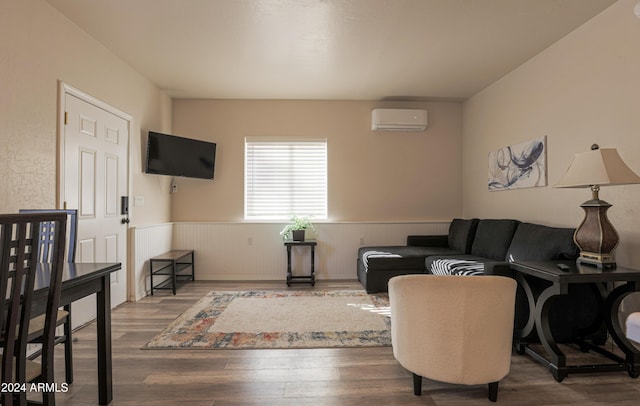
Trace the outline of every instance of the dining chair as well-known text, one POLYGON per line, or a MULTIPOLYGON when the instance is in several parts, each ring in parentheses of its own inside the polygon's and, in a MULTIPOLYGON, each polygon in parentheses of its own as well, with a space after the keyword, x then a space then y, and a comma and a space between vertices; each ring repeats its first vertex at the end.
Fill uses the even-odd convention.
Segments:
MULTIPOLYGON (((67 216, 63 213, 36 213, 32 214, 0 214, 0 296, 5 299, 0 301, 0 320, 2 351, 1 382, 19 386, 17 391, 0 391, 0 399, 4 406, 27 405, 28 384, 34 382, 43 382, 50 387, 54 386, 54 347, 56 323, 56 314, 58 310, 64 258, 67 216), (42 334, 43 340, 40 364, 27 359, 27 347, 32 316, 31 314, 35 287, 45 283, 44 278, 36 284, 38 273, 43 271, 38 262, 38 240, 39 230, 41 222, 52 222, 53 228, 51 263, 44 265, 49 269, 44 276, 49 278, 42 334)), ((43 405, 55 405, 55 390, 41 391, 43 405)))
MULTIPOLYGON (((65 374, 66 383, 71 384, 73 381, 72 332, 71 315, 71 304, 64 306, 57 314, 57 326, 63 326, 63 334, 56 337, 56 344, 64 344, 65 374)), ((65 256, 66 262, 74 262, 77 243, 77 210, 55 209, 20 209, 18 213, 64 213, 68 216, 67 229, 67 250, 65 256)), ((52 222, 44 222, 40 224, 38 240, 38 262, 43 263, 51 263, 51 258, 52 248, 53 226, 52 222)), ((36 333, 41 327, 41 323, 32 326, 32 331, 30 343, 38 344, 42 342, 42 335, 36 333)), ((39 350, 30 355, 33 359, 39 355, 39 350)))

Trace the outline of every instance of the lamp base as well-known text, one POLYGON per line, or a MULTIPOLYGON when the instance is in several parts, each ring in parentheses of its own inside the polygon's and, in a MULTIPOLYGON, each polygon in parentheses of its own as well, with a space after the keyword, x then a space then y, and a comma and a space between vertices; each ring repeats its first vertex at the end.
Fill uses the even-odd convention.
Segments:
POLYGON ((616 269, 616 263, 613 258, 613 255, 609 254, 595 253, 580 251, 580 257, 575 262, 580 265, 584 264, 585 265, 594 266, 601 269, 616 269))
POLYGON ((616 264, 613 258, 613 252, 619 241, 618 233, 608 219, 606 211, 611 207, 611 204, 599 199, 596 192, 594 199, 584 202, 581 206, 584 210, 585 216, 581 224, 576 230, 574 234, 574 240, 576 244, 580 249, 580 256, 577 261, 578 264, 583 264, 597 267, 601 269, 616 269, 616 264))

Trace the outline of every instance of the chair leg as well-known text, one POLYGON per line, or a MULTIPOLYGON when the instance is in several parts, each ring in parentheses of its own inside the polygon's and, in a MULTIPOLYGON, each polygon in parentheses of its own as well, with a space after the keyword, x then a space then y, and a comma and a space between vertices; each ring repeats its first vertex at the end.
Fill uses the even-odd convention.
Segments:
POLYGON ((414 395, 419 396, 421 395, 422 383, 422 376, 420 376, 414 373, 413 376, 414 395))
MULTIPOLYGON (((55 348, 54 340, 50 340, 52 341, 49 346, 49 351, 45 353, 47 343, 43 340, 43 354, 41 358, 41 374, 37 381, 43 383, 48 386, 53 386, 55 381, 54 366, 54 346, 55 348)), ((44 390, 42 393, 42 406, 55 406, 55 390, 44 390)), ((55 333, 52 338, 55 339, 55 333)), ((29 402, 26 404, 34 404, 29 402)), ((49 317, 52 317, 50 312, 49 317)), ((55 309, 56 313, 57 309, 55 309)))
POLYGON ((66 321, 63 326, 64 334, 66 338, 64 343, 65 361, 65 375, 66 383, 70 384, 73 383, 73 370, 72 347, 72 337, 71 314, 71 305, 64 306, 64 310, 69 313, 66 321))
MULTIPOLYGON (((26 391, 22 391, 16 395, 14 395, 13 402, 13 404, 18 405, 27 405, 26 391)), ((7 403, 10 404, 12 403, 7 403)))
POLYGON ((494 383, 489 383, 488 386, 489 393, 488 397, 490 401, 495 402, 497 401, 497 397, 498 391, 499 382, 492 382, 494 383))
POLYGON ((55 404, 55 391, 45 391, 43 394, 43 406, 54 406, 55 404))

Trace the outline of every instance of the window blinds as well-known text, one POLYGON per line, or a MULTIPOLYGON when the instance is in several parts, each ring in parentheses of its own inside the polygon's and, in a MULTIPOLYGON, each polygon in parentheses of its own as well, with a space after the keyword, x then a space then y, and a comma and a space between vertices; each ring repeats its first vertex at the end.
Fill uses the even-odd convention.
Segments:
POLYGON ((273 220, 288 219, 294 215, 311 217, 315 219, 327 219, 327 139, 274 139, 261 137, 245 138, 245 220, 273 220))

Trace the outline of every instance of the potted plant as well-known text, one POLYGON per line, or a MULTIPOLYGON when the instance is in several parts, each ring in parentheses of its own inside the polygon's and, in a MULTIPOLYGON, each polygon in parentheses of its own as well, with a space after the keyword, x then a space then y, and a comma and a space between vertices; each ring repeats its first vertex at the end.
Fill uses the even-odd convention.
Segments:
POLYGON ((305 241, 305 230, 310 229, 316 231, 314 226, 308 217, 293 216, 291 219, 292 223, 285 226, 280 233, 284 240, 290 237, 293 241, 305 241))

